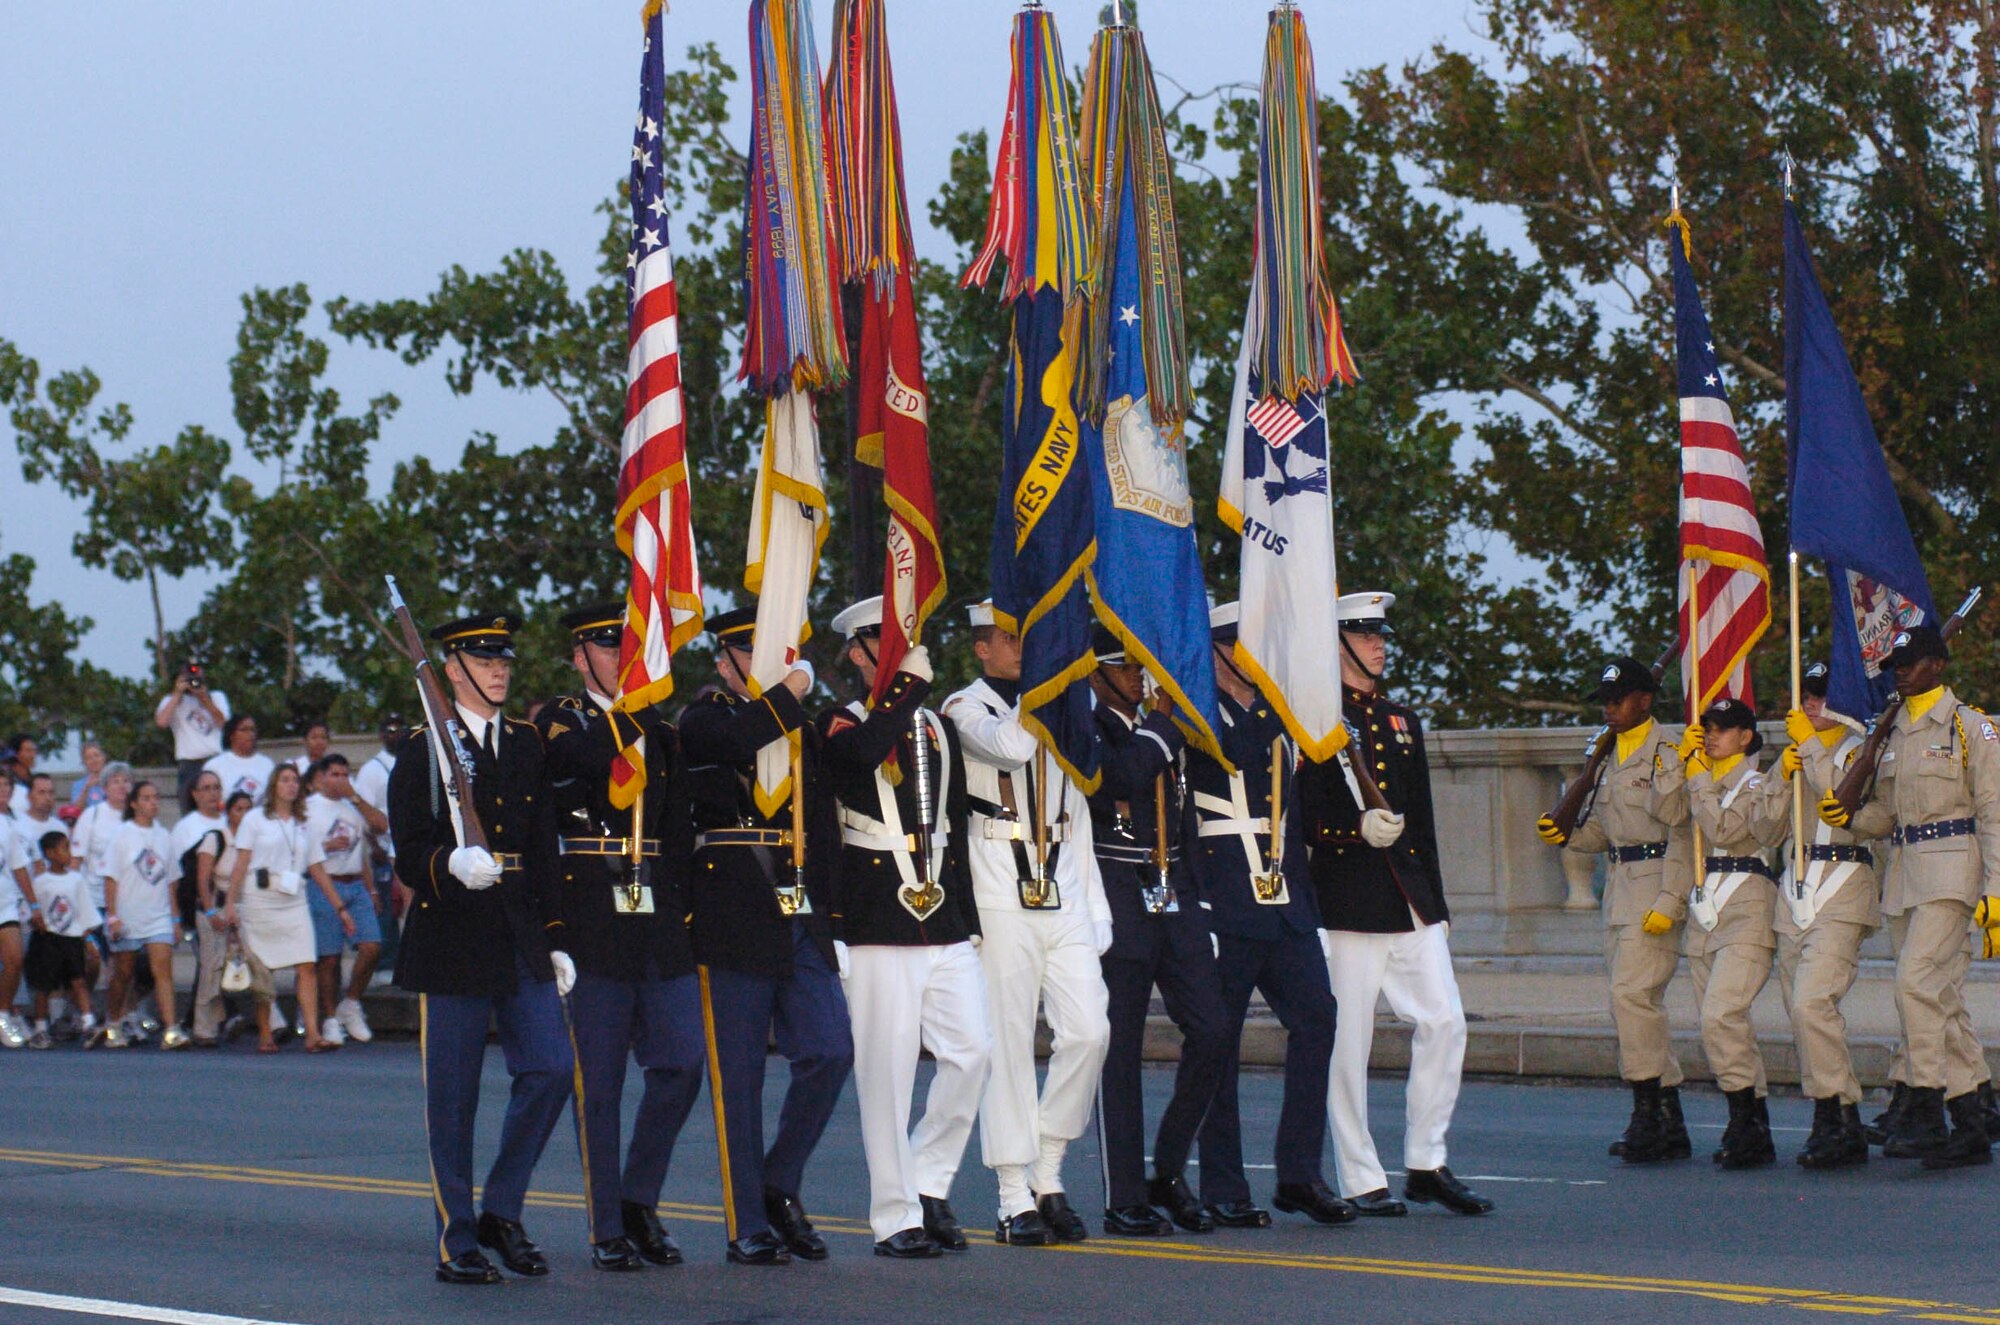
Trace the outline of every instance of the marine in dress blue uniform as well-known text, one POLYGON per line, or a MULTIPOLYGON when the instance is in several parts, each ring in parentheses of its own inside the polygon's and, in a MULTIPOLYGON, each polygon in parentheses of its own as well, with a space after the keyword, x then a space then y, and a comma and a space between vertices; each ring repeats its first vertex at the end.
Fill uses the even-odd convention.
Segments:
POLYGON ((1241 1032, 1253 990, 1260 993, 1288 1032, 1282 1104, 1275 1142, 1276 1208, 1329 1224, 1350 1222, 1356 1213, 1325 1184, 1321 1171, 1326 1134, 1325 1096, 1335 1029, 1335 1007, 1319 937, 1319 914, 1308 874, 1302 817, 1294 811, 1296 751, 1280 718, 1233 662, 1239 607, 1233 602, 1212 609, 1211 622, 1218 686, 1219 742, 1235 773, 1196 749, 1185 755, 1195 835, 1195 876, 1216 937, 1216 956, 1229 1057, 1199 1134, 1202 1200, 1214 1222, 1233 1227, 1267 1227, 1271 1217, 1253 1202, 1244 1172, 1237 1083, 1241 1032), (1271 859, 1273 791, 1278 798, 1278 859, 1271 859))
POLYGON ((748 681, 756 608, 752 605, 710 619, 721 685, 702 693, 680 716, 693 846, 690 892, 694 956, 708 971, 731 1172, 732 1260, 758 1265, 827 1258, 827 1245, 812 1226, 800 1196, 806 1165, 833 1113, 854 1061, 848 1007, 837 972, 827 874, 839 841, 830 797, 820 779, 819 732, 801 702, 814 680, 803 664, 788 680, 751 699, 748 681), (801 741, 800 782, 771 815, 762 812, 752 791, 758 750, 795 732, 801 741), (774 1038, 791 1071, 776 1133, 765 1145, 763 1094, 768 1048, 774 1038), (805 870, 793 871, 794 796, 806 829, 805 870))
POLYGON ((574 1060, 557 983, 559 968, 573 974, 568 957, 551 946, 550 931, 559 925, 549 821, 542 813, 543 747, 537 730, 502 713, 511 678, 513 615, 479 614, 433 628, 431 636, 447 654, 443 672, 456 703, 444 757, 471 759, 473 802, 492 851, 459 845, 433 734, 419 725, 389 779, 389 815, 401 876, 414 893, 395 970, 396 986, 418 994, 431 1184, 437 1225, 437 1277, 451 1283, 496 1283, 501 1276, 479 1248, 493 1248, 508 1268, 522 1275, 546 1275, 547 1263, 520 1225, 529 1178, 569 1099, 574 1060), (472 1196, 474 1128, 489 1021, 496 1022, 512 1085, 497 1155, 483 1186, 483 1211, 476 1215, 472 1196))
POLYGON ((1198 1129, 1232 1056, 1207 916, 1185 846, 1185 737, 1162 693, 1149 706, 1142 703, 1143 668, 1128 661, 1122 642, 1099 626, 1095 645, 1099 668, 1092 678, 1102 784, 1090 800, 1092 839, 1113 919, 1113 943, 1100 962, 1109 993, 1110 1045, 1101 1080, 1099 1105, 1105 1172, 1105 1230, 1120 1236, 1164 1236, 1177 1225, 1193 1233, 1211 1232, 1213 1224, 1182 1173, 1198 1129), (1154 986, 1184 1039, 1173 1088, 1153 1141, 1154 1178, 1146 1182, 1142 1050, 1154 986), (1157 869, 1158 783, 1164 776, 1168 863, 1164 888, 1157 869))
POLYGON ((593 1265, 609 1272, 680 1263, 683 1255, 658 1218, 657 1207, 677 1139, 699 1093, 704 1062, 698 987, 685 923, 684 856, 665 848, 677 824, 676 733, 656 709, 636 715, 613 711, 625 606, 617 601, 583 607, 562 617, 584 690, 544 706, 537 719, 546 752, 546 804, 554 824, 560 922, 556 934, 576 964, 576 983, 568 998, 577 1064, 574 1093, 593 1265), (641 864, 635 869, 632 852, 633 812, 610 803, 610 773, 618 751, 643 737, 646 767, 641 864), (644 1083, 623 1162, 621 1109, 628 1057, 642 1068, 644 1083))

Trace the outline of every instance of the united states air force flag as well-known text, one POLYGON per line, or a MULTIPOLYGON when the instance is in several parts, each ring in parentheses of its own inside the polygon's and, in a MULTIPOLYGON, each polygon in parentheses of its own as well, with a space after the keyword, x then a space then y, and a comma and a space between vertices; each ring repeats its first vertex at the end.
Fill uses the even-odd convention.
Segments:
POLYGON ((1799 218, 1789 201, 1784 209, 1787 423, 1790 466, 1791 545, 1797 552, 1823 560, 1831 582, 1833 613, 1828 704, 1838 712, 1864 719, 1885 707, 1894 679, 1879 666, 1899 630, 1938 619, 1927 580, 1857 380, 1817 278, 1799 218))
POLYGON ((1099 615, 1176 704, 1177 715, 1198 745, 1219 755, 1214 673, 1203 575, 1194 532, 1194 507, 1187 474, 1185 433, 1180 423, 1159 427, 1150 409, 1141 325, 1137 233, 1130 173, 1124 176, 1113 269, 1105 418, 1102 429, 1083 422, 1083 441, 1093 470, 1097 556, 1090 575, 1099 615))

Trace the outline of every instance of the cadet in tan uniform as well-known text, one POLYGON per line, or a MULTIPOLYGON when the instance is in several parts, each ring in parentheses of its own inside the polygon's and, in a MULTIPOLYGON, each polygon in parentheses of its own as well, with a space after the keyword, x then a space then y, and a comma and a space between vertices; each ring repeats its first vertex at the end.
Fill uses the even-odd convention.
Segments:
POLYGON ((2000 730, 1978 710, 1961 702, 1942 681, 1949 650, 1936 628, 1917 627, 1899 633, 1883 665, 1893 669, 1902 702, 1879 761, 1874 789, 1850 819, 1830 793, 1820 804, 1822 818, 1867 840, 1886 836, 1898 847, 1885 878, 1884 910, 1897 934, 1897 990, 1904 1028, 1910 1091, 1907 1108, 1884 1146, 1885 1157, 1922 1159, 1928 1169, 1991 1163, 1991 1147, 1978 1096, 1979 1076, 1963 1052, 1953 1053, 1953 1023, 1965 1017, 1962 983, 1967 966, 1966 927, 2000 928, 2000 730))
MULTIPOLYGON (((1704 710, 1698 730, 1703 748, 1688 755, 1682 769, 1690 814, 1698 830, 1705 857, 1702 882, 1691 889, 1684 945, 1694 983, 1704 1049, 1717 1082, 1728 1103, 1728 1121, 1714 1159, 1726 1170, 1770 1165, 1775 1159, 1766 1103, 1767 1085, 1764 1066, 1750 1017, 1750 1007, 1770 976, 1775 942, 1776 877, 1763 849, 1783 840, 1787 826, 1768 822, 1758 794, 1766 781, 1755 765, 1761 744, 1752 707, 1725 696, 1704 710)), ((1668 764, 1655 777, 1656 788, 1672 788, 1678 771, 1668 764)))
POLYGON ((1624 656, 1607 664, 1591 697, 1604 705, 1604 718, 1617 742, 1572 835, 1565 839, 1552 817, 1544 816, 1536 826, 1544 840, 1581 853, 1607 853, 1608 870, 1603 902, 1612 1012, 1619 1042, 1620 1071, 1633 1090, 1633 1112, 1624 1136, 1611 1150, 1633 1164, 1687 1157, 1691 1152, 1677 1087, 1684 1077, 1672 1049, 1663 995, 1680 959, 1676 934, 1693 881, 1686 790, 1681 776, 1680 729, 1657 722, 1651 713, 1659 683, 1646 663, 1624 656), (1656 774, 1669 769, 1671 786, 1656 782, 1656 774))
POLYGON ((1801 787, 1807 811, 1804 878, 1795 877, 1795 852, 1786 846, 1775 924, 1780 984, 1795 1035, 1803 1090, 1814 1105, 1812 1130, 1796 1162, 1809 1169, 1838 1168, 1866 1162, 1869 1149, 1857 1108, 1863 1093, 1855 1073, 1840 1004, 1857 977, 1860 945, 1879 924, 1879 885, 1870 850, 1846 830, 1820 822, 1815 811, 1820 800, 1843 776, 1863 741, 1859 725, 1827 709, 1828 667, 1817 662, 1804 674, 1802 708, 1787 715, 1787 731, 1793 742, 1781 755, 1778 778, 1767 778, 1759 790, 1768 824, 1766 841, 1790 836, 1795 785, 1801 787))

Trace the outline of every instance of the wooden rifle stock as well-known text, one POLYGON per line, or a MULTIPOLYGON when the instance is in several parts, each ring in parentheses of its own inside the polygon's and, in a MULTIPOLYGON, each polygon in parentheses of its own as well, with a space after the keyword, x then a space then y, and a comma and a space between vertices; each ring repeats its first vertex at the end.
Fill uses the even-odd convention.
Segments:
MULTIPOLYGON (((1864 801, 1875 779, 1882 750, 1893 730, 1894 722, 1904 702, 1904 697, 1899 694, 1892 696, 1832 794, 1846 813, 1852 815, 1864 801)), ((1982 596, 1982 588, 1974 588, 1958 608, 1944 623, 1940 630, 1941 637, 1948 641, 1960 631, 1982 596)))
MULTIPOLYGON (((1573 834, 1588 799, 1596 787, 1604 765, 1616 745, 1616 734, 1607 724, 1598 731, 1588 751, 1584 770, 1566 786, 1561 797, 1549 816, 1565 839, 1573 834)), ((1671 645, 1652 663, 1651 670, 1657 683, 1663 676, 1678 649, 1678 645, 1671 645)))
POLYGON ((472 789, 471 763, 454 705, 439 680, 419 630, 392 576, 387 577, 391 607, 401 628, 404 651, 415 672, 421 704, 433 735, 433 749, 439 751, 447 792, 457 808, 463 845, 489 849, 488 840, 477 812, 472 789))

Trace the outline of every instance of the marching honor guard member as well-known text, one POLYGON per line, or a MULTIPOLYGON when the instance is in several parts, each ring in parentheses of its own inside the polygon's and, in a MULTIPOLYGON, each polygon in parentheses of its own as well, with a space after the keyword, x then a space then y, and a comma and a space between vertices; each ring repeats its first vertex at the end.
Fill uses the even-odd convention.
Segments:
POLYGON ((1275 1139, 1276 1207, 1327 1224, 1351 1223, 1356 1211, 1327 1186, 1321 1172, 1327 1124, 1325 1098, 1335 1031, 1335 1006, 1319 937, 1320 919, 1308 878, 1305 839, 1295 805, 1297 753, 1279 716, 1232 660, 1240 610, 1234 602, 1211 609, 1211 629, 1221 725, 1216 734, 1234 772, 1196 749, 1187 753, 1187 780, 1195 811, 1195 870, 1202 899, 1210 908, 1229 1057, 1200 1131, 1201 1193, 1211 1219, 1227 1227, 1268 1227, 1271 1216, 1253 1202, 1244 1172, 1237 1082, 1242 1028, 1253 991, 1260 993, 1288 1032, 1282 1105, 1275 1139))
POLYGON ((1678 1088, 1684 1077, 1672 1047, 1664 996, 1680 958, 1677 935, 1692 885, 1692 846, 1682 761, 1683 731, 1651 716, 1660 681, 1646 663, 1628 656, 1608 661, 1590 698, 1601 704, 1612 745, 1573 831, 1566 835, 1552 814, 1536 823, 1542 840, 1575 852, 1607 855, 1607 873, 1603 899, 1612 1014, 1618 1041, 1621 1076, 1632 1086, 1633 1110, 1624 1134, 1610 1151, 1631 1164, 1689 1157, 1691 1151, 1678 1088))
MULTIPOLYGON (((1786 837, 1788 821, 1770 822, 1760 803, 1765 780, 1755 761, 1762 744, 1753 708, 1739 699, 1717 698, 1683 734, 1681 780, 1704 853, 1702 879, 1689 894, 1684 948, 1693 980, 1705 1055, 1728 1104, 1728 1121, 1714 1159, 1725 1169, 1744 1169, 1773 1163, 1775 1154, 1769 1123, 1765 1067, 1749 1012, 1770 975, 1775 946, 1776 875, 1763 851, 1786 837)), ((1669 766, 1658 774, 1659 785, 1670 793, 1677 773, 1669 766)))
POLYGON ((2000 919, 2000 731, 1986 715, 1959 700, 1943 680, 1950 653, 1939 629, 1922 625, 1899 632, 1883 665, 1895 673, 1897 692, 1904 697, 1879 758, 1874 789, 1850 817, 1831 791, 1820 802, 1820 817, 1866 841, 1886 837, 1897 847, 1884 882, 1883 908, 1897 943, 1897 1000, 1902 1011, 1909 1086, 1908 1102, 1882 1152, 1890 1158, 1922 1158, 1925 1167, 1939 1169, 1991 1163, 1991 1149, 1979 1093, 1985 1074, 1956 1028, 1966 1017, 1962 984, 1968 968, 1967 922, 1984 931, 1985 951, 1992 952, 2000 919))
POLYGON ((1814 1170, 1866 1163, 1869 1146, 1857 1108, 1863 1094, 1853 1065, 1840 1004, 1857 977, 1860 945, 1879 925, 1879 888, 1871 851, 1846 830, 1822 822, 1816 813, 1819 800, 1840 782, 1863 740, 1860 726, 1826 707, 1830 671, 1824 662, 1811 665, 1801 677, 1802 708, 1787 715, 1787 733, 1793 743, 1780 755, 1780 778, 1767 778, 1762 786, 1768 840, 1783 840, 1792 831, 1794 790, 1801 787, 1808 812, 1804 875, 1795 876, 1796 853, 1787 849, 1775 924, 1780 982, 1794 1030, 1804 1093, 1814 1104, 1812 1129, 1796 1162, 1814 1170))
POLYGON ((572 961, 549 937, 561 920, 543 806, 544 747, 535 727, 505 716, 518 617, 483 613, 436 627, 429 637, 443 647, 451 710, 443 733, 419 725, 389 779, 389 819, 401 876, 415 894, 394 974, 398 987, 418 993, 430 1171, 438 1229, 436 1275, 447 1283, 498 1283, 500 1275, 479 1249, 489 1247, 517 1275, 546 1275, 547 1262, 521 1226, 521 1214, 530 1176, 569 1099, 575 1062, 561 998, 576 978, 572 961), (472 1191, 473 1131, 489 1022, 495 1022, 513 1084, 496 1157, 482 1189, 483 1212, 475 1215, 472 1191), (447 762, 470 767, 472 802, 492 849, 461 845, 447 762))
POLYGON ((819 735, 802 703, 815 682, 809 664, 801 662, 777 685, 752 698, 750 680, 755 604, 710 618, 720 686, 703 693, 681 716, 681 737, 692 816, 691 929, 696 959, 708 969, 731 1170, 732 1260, 758 1264, 827 1259, 828 1250, 800 1201, 805 1167, 833 1113, 854 1061, 848 1006, 838 977, 827 874, 838 843, 831 802, 820 781, 819 735), (797 732, 800 743, 797 780, 782 803, 765 813, 754 792, 758 751, 797 732), (764 1138, 764 1076, 772 1038, 791 1067, 776 1134, 766 1149, 764 1138))
POLYGON ((1092 848, 1089 806, 1084 795, 1019 719, 1020 640, 996 624, 991 600, 970 607, 974 649, 985 676, 952 695, 942 707, 963 749, 968 819, 966 850, 979 917, 993 1051, 991 1071, 980 1108, 982 1157, 998 1178, 997 1242, 1034 1246, 1085 1240, 1087 1227, 1067 1201, 1061 1169, 1066 1150, 1088 1122, 1109 1042, 1108 997, 1098 958, 1113 942, 1112 919, 1092 848), (1054 1040, 1045 1084, 1038 1100, 1035 1046, 1038 1007, 1045 1009, 1054 1040))
POLYGON ((1213 1224, 1183 1175, 1195 1137, 1234 1049, 1228 1039, 1206 910, 1184 850, 1185 734, 1172 719, 1173 703, 1162 690, 1145 699, 1143 666, 1129 660, 1123 642, 1100 625, 1094 642, 1098 667, 1092 678, 1101 772, 1100 790, 1091 796, 1092 841, 1112 918, 1113 942, 1100 961, 1109 1001, 1110 1041, 1099 1092, 1106 1187, 1105 1231, 1120 1236, 1165 1236, 1178 1226, 1194 1234, 1212 1231, 1213 1224), (1147 1018, 1155 985, 1183 1040, 1173 1088, 1152 1143, 1154 1178, 1147 1183, 1142 1061, 1147 1018))
POLYGON ((613 1272, 680 1263, 683 1255, 658 1218, 656 1210, 677 1138, 699 1093, 704 1059, 698 990, 685 925, 679 861, 659 845, 671 838, 676 756, 674 728, 654 708, 637 715, 613 710, 626 606, 610 601, 574 610, 561 618, 572 640, 571 660, 582 681, 583 691, 543 707, 536 720, 545 744, 548 811, 555 819, 561 924, 556 933, 578 968, 569 1001, 576 1060, 575 1111, 594 1267, 613 1272), (643 739, 646 769, 640 850, 633 854, 634 813, 610 803, 611 770, 620 750, 643 739), (644 1087, 621 1168, 621 1108, 628 1055, 643 1069, 644 1087))
MULTIPOLYGON (((968 1244, 947 1199, 986 1085, 991 1049, 983 974, 976 948, 982 934, 964 849, 967 808, 959 741, 951 725, 921 704, 932 684, 928 653, 919 645, 908 650, 884 693, 871 707, 857 701, 820 717, 824 775, 836 799, 841 845, 833 880, 835 944, 848 999, 854 1044, 854 1071, 871 1186, 870 1220, 879 1256, 926 1259, 968 1244), (917 1066, 925 1048, 937 1062, 923 1114, 912 1134, 909 1122, 917 1066)), ((873 691, 883 608, 879 595, 849 606, 833 622, 864 689, 873 691)))
POLYGON ((1368 1125, 1368 1070, 1378 997, 1385 997, 1395 1016, 1414 1025, 1404 1137, 1405 1198, 1472 1215, 1490 1212, 1494 1203, 1469 1189, 1446 1166, 1446 1137, 1461 1082, 1467 1026, 1448 947, 1449 911, 1444 897, 1423 728, 1415 712, 1380 696, 1394 594, 1365 592, 1342 595, 1337 602, 1345 721, 1353 736, 1335 758, 1302 770, 1300 794, 1311 845, 1312 874, 1325 930, 1325 956, 1339 1016, 1327 1099, 1341 1194, 1363 1216, 1400 1216, 1407 1208, 1391 1196, 1368 1125), (1378 787, 1389 808, 1366 805, 1356 762, 1378 787))

